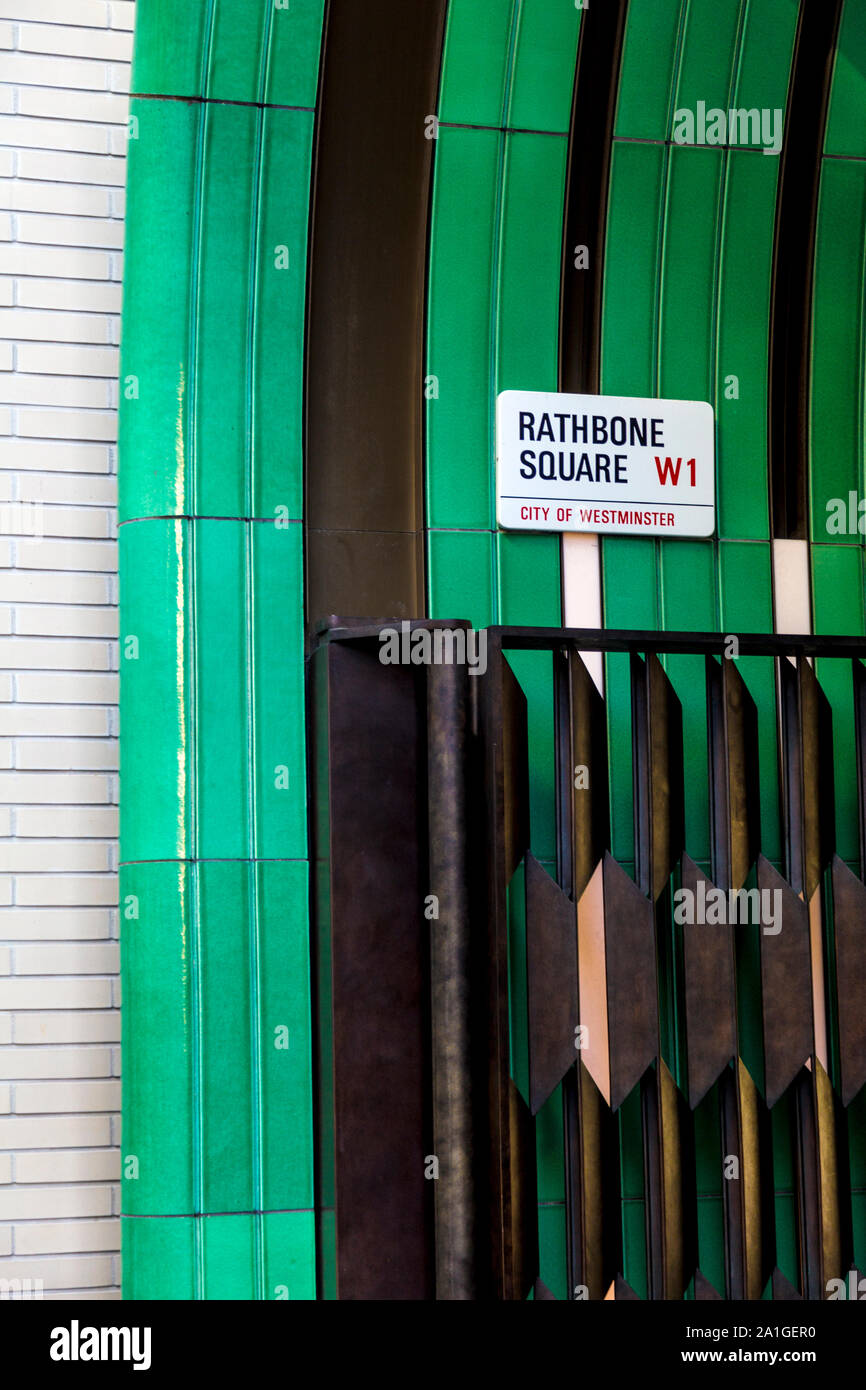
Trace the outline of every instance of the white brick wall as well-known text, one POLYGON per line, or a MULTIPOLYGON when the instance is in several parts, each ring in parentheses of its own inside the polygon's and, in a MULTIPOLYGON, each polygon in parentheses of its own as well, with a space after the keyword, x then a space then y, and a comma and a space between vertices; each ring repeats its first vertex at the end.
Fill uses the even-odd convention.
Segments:
POLYGON ((0 1278, 42 1279, 46 1298, 119 1297, 119 1014, 116 815, 117 798, 115 456, 125 131, 134 5, 128 0, 0 0, 0 1278))

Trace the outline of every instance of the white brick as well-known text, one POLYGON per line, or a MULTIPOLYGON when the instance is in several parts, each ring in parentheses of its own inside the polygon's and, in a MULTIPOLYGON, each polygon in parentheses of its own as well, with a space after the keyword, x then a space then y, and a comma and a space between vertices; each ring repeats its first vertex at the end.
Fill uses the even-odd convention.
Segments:
POLYGON ((42 343, 25 342, 18 346, 17 371, 27 373, 62 374, 78 377, 100 377, 117 378, 119 365, 119 350, 114 347, 89 346, 81 345, 67 346, 52 342, 42 343))
POLYGON ((18 54, 15 59, 15 81, 19 84, 103 91, 109 89, 110 69, 105 62, 65 57, 60 58, 35 54, 18 54))
POLYGON ((16 556, 18 567, 45 570, 63 569, 117 572, 117 549, 116 542, 93 540, 74 541, 22 539, 16 542, 16 556))
POLYGON ((23 149, 18 154, 18 177, 26 179, 95 184, 102 186, 122 186, 125 182, 125 158, 28 149, 23 149))
POLYGON ((0 975, 8 975, 10 971, 11 952, 8 946, 0 946, 0 975))
POLYGON ((16 1182, 21 1183, 82 1182, 110 1182, 120 1180, 120 1155, 118 1150, 71 1150, 57 1153, 20 1153, 16 1159, 16 1182))
MULTIPOLYGON (((11 880, 7 877, 0 877, 0 905, 5 907, 11 903, 11 880)), ((3 966, 3 961, 0 961, 0 966, 3 966)), ((1 969, 0 973, 3 973, 1 969)))
POLYGON ((17 172, 18 157, 18 152, 9 148, 0 147, 0 177, 9 177, 13 175, 17 172))
POLYGON ((116 442, 117 432, 116 417, 112 414, 68 410, 46 411, 23 409, 19 413, 19 432, 27 437, 50 439, 66 439, 78 441, 95 441, 116 442))
MULTIPOLYGON (((21 1256, 46 1253, 55 1254, 103 1251, 116 1251, 120 1249, 120 1220, 114 1220, 37 1223, 15 1226, 15 1239, 16 1255, 21 1256)), ((80 1188, 79 1191, 88 1192, 90 1188, 80 1188)))
MULTIPOLYGON (((109 849, 106 844, 95 841, 45 841, 16 839, 5 843, 0 840, 0 871, 7 873, 44 873, 48 867, 52 873, 69 872, 77 874, 109 871, 109 849)), ((4 926, 4 935, 11 940, 11 932, 4 926)))
MULTIPOLYGON (((67 24, 104 28, 107 22, 105 0, 0 0, 0 16, 17 20, 21 19, 26 6, 26 19, 44 23, 67 24)), ((129 8, 134 11, 134 5, 130 3, 129 8)))
POLYGON ((110 216, 111 196, 108 190, 89 186, 77 187, 73 185, 37 182, 18 179, 0 179, 0 198, 2 205, 12 211, 25 212, 43 212, 99 218, 110 216))
MULTIPOLYGON (((0 573, 0 602, 34 604, 106 605, 110 600, 110 584, 108 575, 81 573, 75 574, 9 570, 0 573)), ((95 501, 103 500, 102 496, 90 494, 90 488, 114 488, 114 479, 69 477, 50 474, 41 475, 27 474, 19 476, 19 495, 22 500, 39 501, 41 492, 43 500, 62 500, 63 489, 74 490, 77 484, 95 501), (56 487, 60 495, 52 498, 51 491, 56 487)))
MULTIPOLYGON (((16 975, 99 975, 116 973, 119 968, 119 948, 116 942, 103 943, 83 943, 63 945, 54 944, 48 945, 16 946, 14 954, 16 975)), ((56 875, 40 875, 39 878, 52 878, 56 875)), ((106 876, 105 882, 111 882, 112 876, 106 876)))
POLYGON ((107 874, 103 876, 79 876, 50 873, 26 875, 16 880, 16 903, 20 906, 116 906, 118 893, 116 874, 107 874))
POLYGON ((12 1155, 8 1154, 0 1154, 0 1184, 10 1183, 12 1175, 12 1155))
POLYGON ((67 89, 55 89, 39 86, 18 88, 18 113, 26 116, 58 118, 68 120, 106 124, 125 124, 128 119, 129 100, 127 96, 103 92, 72 91, 67 89))
POLYGON ((110 273, 110 258, 106 252, 94 250, 32 246, 32 247, 3 244, 0 248, 0 273, 7 275, 32 276, 60 276, 93 280, 108 280, 110 273))
POLYGON ((11 1041, 12 1033, 12 1021, 11 1017, 8 1013, 0 1017, 0 1044, 6 1045, 11 1041))
POLYGON ((75 734, 86 737, 99 737, 108 734, 108 718, 107 711, 94 707, 68 709, 48 706, 25 706, 15 703, 0 704, 0 736, 7 737, 19 735, 32 736, 75 734))
POLYGON ((58 1302, 67 1301, 76 1302, 99 1301, 122 1301, 122 1294, 119 1287, 104 1288, 81 1290, 51 1290, 45 1289, 43 1296, 45 1302, 58 1302))
POLYGON ((11 808, 7 807, 0 807, 0 837, 4 838, 11 836, 11 808))
POLYGON ((42 639, 18 638, 14 637, 0 638, 0 665, 7 669, 62 669, 79 671, 111 669, 111 654, 108 645, 102 642, 59 639, 42 639))
POLYGON ((0 1008, 12 1011, 34 1009, 91 1009, 109 1008, 111 1004, 111 980, 92 977, 76 979, 58 979, 40 980, 27 977, 0 978, 0 1008))
MULTIPOLYGON (((0 1220, 47 1220, 63 1217, 81 1217, 106 1216, 111 1214, 109 1186, 80 1186, 0 1189, 0 1220)), ((31 1252, 23 1249, 17 1253, 25 1254, 31 1252)), ((41 1248, 50 1251, 50 1246, 41 1248)))
MULTIPOLYGON (((10 1226, 0 1228, 0 1256, 6 1256, 11 1255, 12 1247, 12 1228, 10 1226)), ((0 1264, 0 1277, 2 1277, 2 1264, 0 1264)))
POLYGON ((80 444, 10 440, 0 440, 0 468, 23 469, 42 469, 59 472, 81 472, 108 473, 110 466, 110 450, 104 445, 80 444))
POLYGON ((56 608, 32 605, 16 609, 15 633, 34 635, 113 637, 117 636, 117 610, 112 608, 84 608, 71 605, 56 608))
POLYGON ((83 343, 107 343, 110 339, 110 320, 106 316, 13 308, 0 311, 0 335, 15 339, 29 339, 83 343))
POLYGON ((53 802, 66 803, 105 804, 110 802, 110 783, 107 777, 90 773, 78 773, 0 772, 0 802, 40 805, 53 802))
MULTIPOLYGON (((120 1015, 111 1011, 92 1013, 83 1011, 72 1013, 27 1013, 14 1017, 14 1033, 16 1044, 62 1043, 71 1044, 94 1042, 115 1042, 120 1040, 120 1015)), ((87 1137, 81 1140, 81 1144, 108 1143, 108 1139, 95 1139, 87 1137)), ((36 1147, 23 1143, 20 1147, 36 1147)))
POLYGON ((36 213, 20 213, 17 218, 17 240, 24 243, 117 249, 123 246, 123 227, 121 223, 99 217, 67 217, 36 213))
POLYGON ((85 673, 73 675, 61 673, 48 672, 40 675, 26 673, 17 677, 18 699, 24 702, 46 703, 117 704, 118 676, 98 676, 85 673))
POLYGON ((23 116, 0 116, 0 142, 21 148, 25 147, 90 154, 108 154, 111 149, 109 129, 85 122, 75 123, 68 121, 44 120, 23 116))
POLYGON ((23 307, 56 309, 120 314, 122 294, 121 286, 113 283, 100 283, 81 280, 61 281, 21 277, 17 283, 17 304, 23 307))
POLYGON ((42 1279, 46 1290, 53 1289, 73 1289, 111 1286, 113 1274, 113 1258, 103 1255, 43 1259, 31 1257, 10 1259, 0 1262, 0 1278, 42 1279))
POLYGON ((12 306, 13 300, 14 281, 9 277, 4 277, 0 279, 0 304, 4 307, 12 306))
POLYGON ((131 50, 131 37, 125 32, 86 32, 81 29, 59 25, 46 26, 24 23, 19 26, 19 49, 24 52, 56 54, 72 57, 106 59, 113 61, 129 61, 131 50))
MULTIPOLYGON (((108 508, 113 512, 116 505, 117 482, 114 477, 73 476, 67 477, 47 473, 19 474, 17 496, 19 502, 40 502, 100 506, 108 508)), ((95 602, 104 602, 108 600, 99 599, 95 602)))
MULTIPOLYGON (((60 505, 49 505, 39 512, 44 536, 86 539, 107 539, 111 537, 113 528, 113 519, 109 509, 99 509, 92 507, 71 507, 60 505)), ((93 383, 104 391, 105 383, 93 383)))
POLYGON ((16 1111, 17 1115, 113 1111, 120 1108, 120 1083, 116 1081, 76 1081, 48 1082, 20 1083, 16 1085, 16 1111))
POLYGON ((116 740, 80 739, 58 739, 26 739, 19 742, 16 767, 23 770, 117 771, 118 747, 116 740))
POLYGON ((12 24, 2 23, 0 26, 0 49, 5 50, 13 50, 15 47, 15 29, 12 24))
POLYGON ((111 1124, 109 1115, 96 1114, 59 1117, 54 1115, 35 1117, 29 1116, 0 1117, 0 1149, 21 1150, 26 1149, 75 1148, 87 1146, 102 1146, 111 1144, 111 1124))
MULTIPOLYGON (((0 408, 0 436, 4 433, 9 434, 11 427, 11 413, 9 409, 5 408, 0 408)), ((4 562, 2 563, 8 563, 8 560, 4 562)))
POLYGON ((134 26, 135 5, 133 0, 113 0, 109 6, 111 27, 132 30, 134 26))
POLYGON ((116 837, 118 810, 115 806, 100 807, 96 806, 80 807, 44 806, 40 807, 20 807, 17 812, 16 830, 18 837, 58 836, 63 837, 116 837))
POLYGON ((5 373, 11 371, 13 366, 13 345, 10 343, 2 343, 0 346, 0 371, 5 373))
MULTIPOLYGON (((53 377, 31 376, 6 370, 0 372, 0 402, 9 404, 63 406, 81 409, 91 408, 104 409, 111 405, 109 382, 95 378, 79 379, 72 377, 53 377)), ((0 359, 0 367, 11 366, 11 361, 7 364, 0 359)))
MULTIPOLYGON (((111 1074, 111 1054, 108 1048, 49 1048, 18 1047, 0 1048, 0 1078, 17 1081, 38 1078, 108 1078, 111 1074)), ((61 1177, 40 1179, 46 1181, 62 1181, 61 1177)), ((28 1181, 40 1181, 36 1177, 28 1181)))
POLYGON ((111 910, 106 908, 23 908, 17 907, 8 909, 4 913, 4 929, 10 941, 36 940, 41 941, 108 939, 111 933, 111 910))
POLYGON ((11 1090, 10 1085, 0 1084, 0 1114, 5 1115, 9 1115, 11 1108, 11 1090))

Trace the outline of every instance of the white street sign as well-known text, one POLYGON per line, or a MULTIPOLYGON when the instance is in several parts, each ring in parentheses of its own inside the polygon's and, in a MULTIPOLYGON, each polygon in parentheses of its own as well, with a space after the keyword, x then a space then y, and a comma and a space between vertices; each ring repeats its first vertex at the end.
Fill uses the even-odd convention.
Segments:
POLYGON ((706 402, 509 390, 498 395, 496 414, 497 482, 498 526, 518 530, 705 537, 713 534, 715 526, 714 448, 714 412, 706 402))

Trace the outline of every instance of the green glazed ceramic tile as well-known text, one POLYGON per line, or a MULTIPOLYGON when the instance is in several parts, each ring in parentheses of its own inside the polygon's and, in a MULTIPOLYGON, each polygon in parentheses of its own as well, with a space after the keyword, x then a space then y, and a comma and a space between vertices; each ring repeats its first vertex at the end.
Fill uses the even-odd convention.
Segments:
POLYGON ((504 94, 513 11, 520 0, 451 0, 448 12, 439 105, 440 121, 456 124, 499 127, 502 121, 504 94))
POLYGON ((769 309, 778 161, 739 151, 729 152, 726 165, 718 311, 718 354, 716 366, 717 466, 717 529, 720 537, 769 539, 769 497, 767 447, 767 367, 769 347, 769 309))
POLYGON ((564 1143, 564 1128, 562 1086, 558 1085, 536 1116, 536 1142, 538 1198, 542 1202, 559 1202, 565 1199, 564 1143))
POLYGON ((667 137, 672 106, 671 90, 678 53, 682 4, 672 0, 660 7, 655 0, 630 0, 624 39, 618 106, 615 128, 616 137, 649 140, 662 140, 667 137))
POLYGON ((265 1284, 264 1298, 294 1301, 314 1300, 316 1296, 315 1221, 312 1211, 293 1211, 265 1214, 262 1219, 264 1238, 265 1284))
POLYGON ((178 7, 173 0, 139 0, 136 10, 132 79, 132 92, 140 93, 189 96, 200 95, 202 88, 202 75, 213 0, 178 7))
POLYGON ((496 392, 511 389, 556 390, 562 229, 566 151, 566 142, 539 135, 515 134, 508 137, 503 178, 503 209, 501 231, 496 392))
POLYGON ((124 993, 122 1016, 123 1082, 122 1211, 134 1215, 184 1214, 193 1212, 194 1134, 193 1106, 194 1064, 193 976, 196 969, 194 907, 186 864, 153 863, 129 865, 122 869, 120 908, 122 974, 124 993))
POLYGON ((263 50, 269 43, 272 18, 276 13, 274 4, 249 4, 249 0, 215 0, 214 18, 204 95, 222 101, 253 102, 262 100, 263 85, 260 77, 267 57, 263 50))
POLYGON ((121 858, 128 860, 172 859, 191 855, 191 786, 189 634, 190 585, 187 570, 186 523, 163 520, 132 522, 119 529, 119 558, 121 597, 120 698, 124 732, 121 749, 121 858))
POLYGON ((615 144, 612 155, 605 255, 602 328, 601 387, 603 394, 656 395, 656 329, 657 265, 665 151, 656 146, 615 144))
POLYGON ((624 1277, 639 1298, 644 1299, 648 1297, 645 1216, 645 1202, 641 1200, 630 1200, 623 1202, 623 1223, 624 1277))
POLYGON ((619 1117, 622 1194, 624 1199, 642 1199, 644 1191, 643 1153, 640 1086, 635 1086, 620 1107, 619 1117))
MULTIPOLYGON (((858 794, 853 697, 853 679, 850 661, 836 659, 818 659, 816 663, 816 674, 831 707, 834 751, 833 770, 835 805, 836 852, 845 860, 859 860, 858 794)), ((812 545, 811 552, 815 632, 823 634, 864 636, 864 583, 862 546, 812 545)))
POLYGON ((202 214, 196 306, 196 372, 193 384, 196 424, 194 511, 205 516, 241 516, 247 514, 246 457, 247 423, 246 363, 247 355, 252 214, 257 176, 259 112, 250 107, 216 104, 205 107, 202 159, 202 214))
MULTIPOLYGON (((781 109, 783 120, 787 102, 794 42, 799 14, 799 0, 750 0, 743 16, 743 33, 736 76, 734 104, 736 108, 781 109)), ((773 162, 768 155, 766 162, 773 162)))
POLYGON ((258 926, 262 1181, 264 1210, 313 1206, 311 1011, 308 902, 308 867, 306 863, 261 863, 255 866, 258 926))
POLYGON ((703 401, 712 400, 717 219, 723 158, 715 150, 672 148, 669 159, 669 181, 664 230, 662 297, 659 326, 659 396, 703 401))
POLYGON ((194 1223, 193 1217, 178 1218, 164 1217, 145 1218, 125 1217, 121 1222, 122 1238, 123 1296, 125 1300, 163 1301, 167 1300, 188 1301, 196 1298, 194 1223))
POLYGON ((538 1210, 539 1268, 540 1278, 555 1297, 562 1301, 569 1300, 570 1292, 567 1285, 566 1232, 565 1208, 562 1204, 540 1206, 538 1210))
POLYGON ((776 1253, 776 1265, 794 1287, 798 1287, 799 1265, 797 1247, 797 1215, 795 1198, 791 1195, 781 1194, 777 1191, 775 1199, 776 1253))
POLYGON ((429 606, 430 616, 442 619, 462 618, 469 620, 476 629, 487 626, 494 620, 493 582, 494 548, 492 533, 485 531, 432 531, 428 532, 429 606))
POLYGON ((825 139, 825 153, 835 155, 866 156, 866 132, 864 128, 863 113, 866 102, 866 12, 860 0, 844 0, 841 23, 834 67, 825 139))
POLYGON ((291 0, 290 4, 275 11, 273 15, 265 100, 280 105, 313 107, 316 103, 324 5, 325 0, 291 0))
POLYGON ((131 112, 139 122, 138 138, 129 141, 122 355, 119 425, 119 519, 182 513, 190 506, 187 483, 190 428, 190 396, 193 372, 189 335, 190 297, 195 219, 197 146, 200 108, 182 102, 132 101, 131 112))
POLYGON ((838 502, 847 503, 852 490, 858 498, 863 495, 863 431, 862 408, 864 357, 864 242, 866 238, 866 163, 825 159, 822 167, 815 264, 810 469, 811 473, 812 537, 815 541, 847 542, 859 538, 837 531, 838 502))
POLYGON ((208 1300, 250 1300, 257 1297, 257 1260, 254 1219, 251 1215, 233 1215, 206 1216, 201 1218, 201 1237, 203 1244, 204 1272, 204 1297, 208 1300))
POLYGON ((697 1204, 698 1248, 698 1263, 701 1271, 724 1299, 726 1289, 725 1268, 724 1211, 721 1195, 717 1197, 700 1197, 697 1204))
POLYGON ((569 132, 575 73, 575 65, 581 12, 575 5, 550 4, 548 0, 524 0, 520 3, 507 125, 515 129, 569 132))
POLYGON ((303 515, 303 401, 308 219, 313 116, 306 112, 268 110, 263 115, 259 224, 255 270, 252 404, 253 448, 252 506, 255 517, 274 518, 279 513, 295 520, 303 515))
POLYGON ((200 520, 193 523, 195 552, 196 776, 197 802, 197 855, 208 859, 245 857, 250 854, 248 799, 249 791, 247 693, 246 523, 238 521, 200 520))
POLYGON ((200 935, 201 1155, 203 1183, 203 1212, 248 1211, 258 1206, 254 1122, 258 1107, 258 1083, 251 1034, 251 953, 253 949, 250 894, 250 867, 238 861, 198 864, 200 935))
POLYGON ((250 533, 253 594, 253 687, 255 735, 255 854, 260 858, 303 858, 307 851, 306 800, 306 763, 304 725, 302 526, 270 523, 252 523, 250 533))
POLYGON ((495 132, 441 129, 436 149, 428 317, 427 374, 435 379, 426 406, 428 523, 432 526, 489 528, 494 522, 490 353, 496 188, 500 170, 502 137, 495 132))
MULTIPOLYGON (((704 101, 706 109, 729 109, 742 0, 688 0, 685 10, 685 22, 674 106, 696 112, 698 101, 704 101)), ((672 124, 667 134, 671 135, 674 128, 672 124)))

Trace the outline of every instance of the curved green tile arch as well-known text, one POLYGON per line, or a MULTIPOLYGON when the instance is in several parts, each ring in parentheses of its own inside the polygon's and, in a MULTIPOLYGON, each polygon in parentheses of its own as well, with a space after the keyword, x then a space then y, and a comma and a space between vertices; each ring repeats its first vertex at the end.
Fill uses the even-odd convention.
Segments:
MULTIPOLYGON (((122 938, 124 985, 124 1287, 127 1298, 315 1298, 304 658, 304 385, 310 207, 325 0, 291 0, 289 7, 229 0, 179 7, 169 0, 139 0, 131 113, 120 447, 122 631, 122 938)), ((768 369, 778 161, 752 149, 672 145, 674 111, 687 106, 787 109, 800 4, 789 0, 629 0, 610 167, 600 351, 602 392, 709 399, 717 418, 718 536, 705 541, 602 540, 603 622, 614 627, 772 631, 773 566, 768 458, 768 369)), ((424 412, 426 574, 429 616, 559 626, 563 575, 558 537, 500 534, 494 515, 493 402, 503 388, 556 388, 566 181, 580 8, 557 0, 449 0, 443 49, 429 221, 424 412)), ((866 99, 866 29, 858 0, 844 0, 822 164, 815 269, 810 437, 811 570, 816 631, 864 632, 864 537, 826 534, 827 496, 863 495, 865 190, 858 113, 866 99)), ((532 851, 554 871, 552 677, 549 657, 520 652, 512 662, 529 702, 532 851)), ((558 1089, 537 1119, 541 1277, 558 1298, 568 1298, 562 1100, 558 1089)), ((725 1288, 718 1096, 711 1092, 696 1114, 699 1267, 716 1288, 725 1288)), ((705 708, 693 658, 665 662, 684 709, 688 759, 687 850, 709 872, 705 708)), ((624 660, 607 660, 613 854, 633 871, 631 712, 624 660)), ((648 1293, 641 1122, 636 1094, 620 1112, 625 1278, 640 1295, 648 1293)), ((764 851, 780 869, 775 678, 771 663, 753 657, 739 667, 759 709, 764 851)), ((792 1144, 780 1104, 774 1134, 776 1263, 796 1284, 792 1144)), ((515 892, 512 931, 513 1075, 527 1089, 524 926, 515 892)), ((839 854, 857 869, 853 770, 836 781, 839 854)), ((859 1267, 866 1267, 866 1152, 852 1125, 851 1159, 859 1267)), ((840 750, 851 745, 852 695, 825 672, 840 750)), ((745 963, 741 983, 744 1060, 760 1070, 748 1014, 755 987, 745 963)), ((664 1059, 679 1080, 678 1017, 667 1003, 664 1059)))

